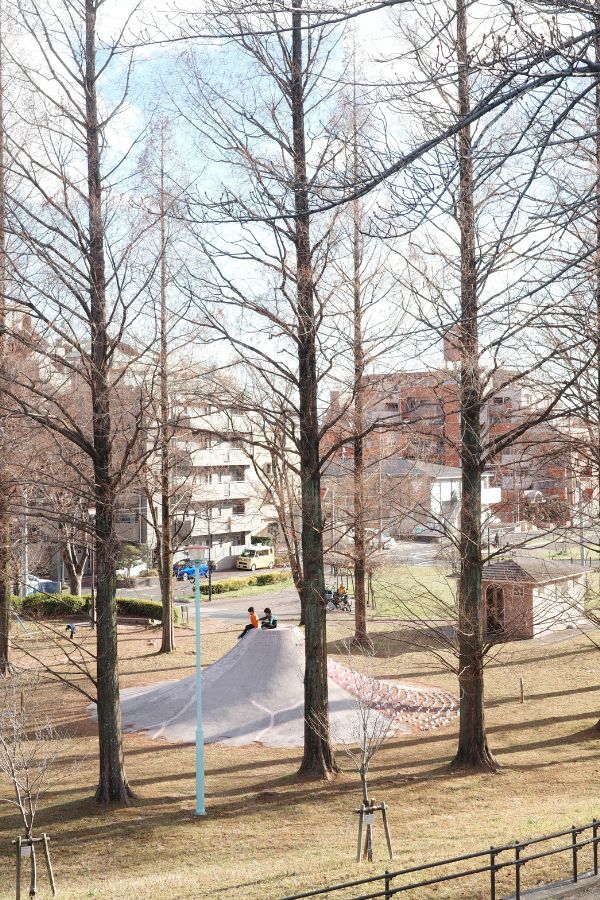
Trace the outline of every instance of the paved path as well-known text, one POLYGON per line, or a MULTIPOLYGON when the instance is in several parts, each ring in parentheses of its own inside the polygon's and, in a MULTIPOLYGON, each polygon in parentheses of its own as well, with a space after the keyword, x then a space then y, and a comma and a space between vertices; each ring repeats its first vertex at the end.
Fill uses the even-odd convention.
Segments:
MULTIPOLYGON (((573 898, 584 900, 600 900, 600 878, 592 876, 590 872, 581 876, 577 885, 571 880, 564 880, 522 891, 521 896, 523 900, 555 900, 573 898)), ((514 895, 505 900, 515 900, 514 895)))

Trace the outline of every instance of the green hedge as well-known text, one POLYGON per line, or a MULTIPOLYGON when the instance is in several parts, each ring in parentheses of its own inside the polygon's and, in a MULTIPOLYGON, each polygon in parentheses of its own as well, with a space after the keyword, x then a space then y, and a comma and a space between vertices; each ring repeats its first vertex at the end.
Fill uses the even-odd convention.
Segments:
MULTIPOLYGON (((89 611, 90 595, 79 597, 67 594, 48 595, 44 594, 33 594, 24 599, 14 598, 14 606, 28 616, 34 618, 62 618, 70 615, 85 616, 89 611)), ((158 601, 145 599, 117 597, 117 612, 119 616, 135 618, 146 618, 162 621, 162 604, 158 601)), ((174 609, 174 621, 178 621, 179 615, 177 609, 174 609)))
POLYGON ((20 608, 25 615, 35 618, 53 618, 71 615, 83 615, 87 612, 89 604, 89 597, 80 597, 67 594, 56 594, 34 593, 20 601, 20 608))
MULTIPOLYGON (((267 573, 250 576, 246 578, 230 578, 212 582, 212 593, 213 595, 242 590, 247 587, 262 586, 279 583, 286 582, 291 578, 288 572, 269 572, 267 573)), ((209 591, 209 587, 206 580, 200 585, 200 590, 203 595, 207 595, 209 591)))
POLYGON ((275 572, 270 572, 256 576, 256 584, 259 586, 273 584, 289 580, 289 573, 275 572))
MULTIPOLYGON (((219 594, 237 590, 244 587, 253 586, 256 584, 256 578, 252 576, 248 578, 215 580, 212 581, 212 595, 219 594)), ((209 592, 209 586, 207 580, 200 585, 201 594, 207 595, 209 592)))
MULTIPOLYGON (((141 618, 147 618, 162 621, 162 605, 160 601, 145 599, 129 598, 117 597, 117 610, 119 615, 124 617, 141 618)), ((176 607, 174 610, 174 621, 177 622, 179 617, 176 607)))

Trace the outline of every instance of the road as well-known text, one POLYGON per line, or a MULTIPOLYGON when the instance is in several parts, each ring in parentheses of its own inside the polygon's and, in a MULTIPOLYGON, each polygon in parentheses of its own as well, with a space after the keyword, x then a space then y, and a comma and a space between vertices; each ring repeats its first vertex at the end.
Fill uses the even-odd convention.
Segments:
POLYGON ((374 554, 373 558, 385 565, 432 565, 440 552, 440 545, 437 543, 403 541, 398 543, 394 549, 381 551, 374 554))
MULTIPOLYGON (((248 606, 254 606, 259 617, 263 615, 264 608, 269 606, 279 621, 299 621, 300 603, 295 587, 285 587, 280 590, 269 591, 261 595, 255 595, 230 597, 226 595, 216 595, 211 602, 202 601, 201 615, 203 619, 246 624, 248 620, 248 606)), ((194 603, 177 604, 176 600, 176 605, 179 611, 183 608, 185 617, 193 621, 195 613, 194 603)))
MULTIPOLYGON (((160 589, 157 578, 155 584, 148 586, 141 586, 134 588, 120 588, 116 591, 118 596, 129 597, 138 597, 144 599, 160 599, 160 589)), ((193 593, 193 581, 178 581, 174 578, 173 583, 173 591, 176 602, 190 597, 193 593)), ((216 572, 212 575, 213 582, 227 579, 244 578, 258 573, 236 570, 216 572)), ((201 577, 201 583, 205 583, 207 579, 201 577)))

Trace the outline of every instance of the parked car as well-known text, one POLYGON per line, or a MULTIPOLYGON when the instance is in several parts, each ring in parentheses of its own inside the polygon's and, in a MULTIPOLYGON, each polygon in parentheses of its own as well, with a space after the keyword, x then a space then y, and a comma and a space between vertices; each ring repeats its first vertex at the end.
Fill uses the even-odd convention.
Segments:
POLYGON ((29 596, 35 593, 41 593, 54 594, 60 592, 60 585, 58 581, 40 578, 37 576, 31 574, 27 576, 27 584, 26 595, 29 596))
POLYGON ((270 569, 274 568, 274 549, 269 546, 258 546, 246 548, 238 558, 236 563, 236 567, 243 570, 270 569))
POLYGON ((190 557, 174 562, 173 567, 173 576, 177 577, 179 573, 180 569, 191 564, 190 557))
MULTIPOLYGON (((176 577, 178 581, 182 581, 186 579, 192 582, 195 578, 195 566, 192 562, 187 562, 179 568, 176 577)), ((199 565, 199 573, 200 577, 206 577, 208 574, 208 562, 201 562, 199 565)))
POLYGON ((28 596, 39 591, 39 586, 42 580, 38 577, 32 574, 28 574, 26 581, 26 595, 28 596))
POLYGON ((119 577, 136 577, 141 575, 147 571, 148 565, 146 562, 140 562, 130 567, 123 567, 116 570, 116 575, 119 577))

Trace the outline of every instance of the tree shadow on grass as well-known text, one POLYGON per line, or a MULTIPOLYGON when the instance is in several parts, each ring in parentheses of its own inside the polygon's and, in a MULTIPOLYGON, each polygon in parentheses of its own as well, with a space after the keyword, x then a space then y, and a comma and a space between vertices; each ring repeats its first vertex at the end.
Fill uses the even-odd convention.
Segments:
MULTIPOLYGON (((600 685, 591 685, 587 687, 579 687, 567 690, 561 690, 538 693, 527 693, 527 701, 533 701, 590 693, 596 692, 600 691, 600 685)), ((505 697, 486 701, 486 708, 495 708, 507 704, 513 704, 517 702, 516 694, 505 697)))

